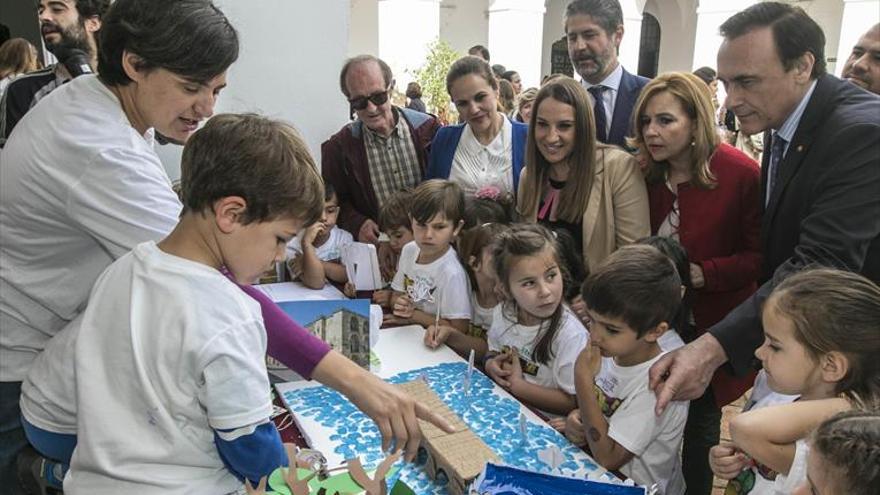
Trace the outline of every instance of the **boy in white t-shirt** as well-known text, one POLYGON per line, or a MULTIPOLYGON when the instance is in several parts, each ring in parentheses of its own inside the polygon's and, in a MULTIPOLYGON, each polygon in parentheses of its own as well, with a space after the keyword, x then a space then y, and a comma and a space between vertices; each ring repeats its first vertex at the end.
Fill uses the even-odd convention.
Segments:
POLYGON ((658 343, 679 308, 682 286, 676 268, 669 259, 654 247, 642 245, 632 245, 621 248, 606 259, 583 283, 582 294, 591 320, 590 333, 591 346, 597 348, 602 357, 597 364, 589 347, 582 352, 575 363, 575 382, 580 413, 570 415, 566 427, 567 436, 582 437, 595 460, 606 469, 617 470, 640 485, 658 485, 662 495, 680 495, 685 489, 679 455, 689 402, 673 402, 659 418, 654 414, 656 397, 648 388, 648 370, 665 352, 658 343))
POLYGON ((464 196, 458 185, 450 181, 435 179, 423 182, 413 191, 411 212, 412 230, 415 240, 403 247, 398 264, 398 268, 392 283, 393 294, 390 303, 393 313, 386 317, 386 322, 397 324, 417 324, 427 327, 435 324, 438 314, 441 323, 452 327, 461 332, 466 332, 471 318, 470 293, 467 276, 451 244, 463 226, 464 196))
POLYGON ((64 492, 95 494, 129 492, 164 494, 241 492, 243 480, 257 481, 288 461, 278 433, 270 419, 272 408, 265 366, 266 336, 259 305, 238 288, 225 271, 239 283, 251 283, 271 265, 284 258, 285 246, 301 227, 317 220, 321 213, 322 181, 302 139, 288 125, 251 115, 217 115, 191 137, 183 151, 181 193, 184 209, 177 227, 163 241, 142 243, 112 264, 97 280, 76 332, 74 350, 77 414, 77 443, 64 484, 64 492))
POLYGON ((288 245, 288 266, 294 279, 298 279, 306 286, 313 289, 323 289, 326 280, 342 284, 349 282, 344 265, 340 261, 343 249, 354 242, 352 235, 336 225, 340 209, 337 196, 331 184, 327 183, 324 190, 324 205, 320 220, 299 233, 288 245))

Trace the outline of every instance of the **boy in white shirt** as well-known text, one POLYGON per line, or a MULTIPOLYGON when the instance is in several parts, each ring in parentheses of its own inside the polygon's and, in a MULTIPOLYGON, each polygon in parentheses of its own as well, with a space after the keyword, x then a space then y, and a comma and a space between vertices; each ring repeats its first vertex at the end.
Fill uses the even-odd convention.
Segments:
POLYGON ((319 219, 322 193, 321 179, 302 139, 288 125, 251 115, 217 115, 191 137, 184 149, 181 168, 183 213, 176 228, 162 241, 143 243, 108 267, 96 282, 80 324, 74 345, 77 413, 77 443, 64 484, 65 493, 109 494, 127 491, 158 494, 225 493, 241 491, 244 478, 255 482, 288 462, 277 431, 270 420, 272 407, 265 366, 266 336, 259 305, 227 278, 226 269, 238 283, 251 283, 272 264, 284 258, 286 245, 301 227, 319 219))
POLYGON ((631 245, 620 249, 607 258, 583 283, 582 294, 592 322, 589 329, 591 344, 579 356, 575 364, 575 381, 579 410, 568 417, 566 436, 583 438, 597 462, 607 469, 619 471, 640 485, 650 486, 656 483, 662 495, 680 495, 685 489, 679 454, 688 411, 688 402, 673 402, 659 418, 654 415, 656 397, 648 388, 648 369, 667 351, 661 350, 658 340, 667 331, 680 303, 682 284, 676 269, 670 260, 653 246, 631 245), (596 347, 601 355, 601 361, 596 363, 590 347, 596 347))
POLYGON ((313 289, 323 289, 326 280, 342 284, 349 282, 344 265, 340 261, 343 249, 354 242, 352 235, 336 225, 340 209, 337 196, 331 184, 325 184, 323 209, 320 221, 308 227, 295 237, 288 245, 288 266, 294 279, 299 278, 304 285, 313 289))
POLYGON ((450 326, 461 332, 467 331, 471 315, 468 278, 452 246, 453 241, 463 226, 464 196, 458 185, 446 180, 434 179, 423 182, 413 191, 411 212, 412 230, 415 240, 403 247, 398 264, 398 268, 392 283, 393 294, 390 303, 393 313, 386 318, 386 322, 397 324, 417 324, 427 327, 435 324, 438 314, 442 324, 450 326))

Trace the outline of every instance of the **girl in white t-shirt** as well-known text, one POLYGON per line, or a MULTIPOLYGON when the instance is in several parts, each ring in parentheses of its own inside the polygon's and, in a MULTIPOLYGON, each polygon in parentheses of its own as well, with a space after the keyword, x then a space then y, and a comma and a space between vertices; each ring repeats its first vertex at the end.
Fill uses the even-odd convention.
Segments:
POLYGON ((804 439, 824 420, 838 412, 856 406, 875 408, 880 404, 880 388, 878 384, 880 341, 877 325, 880 320, 880 287, 858 274, 830 269, 813 269, 792 275, 776 288, 766 302, 762 314, 765 342, 754 354, 761 360, 769 389, 777 393, 801 396, 797 402, 750 410, 734 418, 730 424, 732 442, 714 446, 710 453, 710 463, 716 476, 729 480, 727 494, 788 494, 806 478, 807 443, 804 439))
POLYGON ((574 365, 575 359, 586 344, 588 333, 579 320, 563 303, 563 270, 558 246, 551 232, 544 227, 536 224, 513 225, 508 231, 500 234, 492 246, 493 263, 505 301, 496 306, 488 337, 489 354, 485 363, 486 372, 492 379, 520 400, 552 415, 563 415, 575 408, 574 365))
POLYGON ((458 240, 457 247, 459 258, 468 276, 471 289, 469 294, 472 313, 468 329, 464 332, 459 332, 446 325, 430 326, 425 335, 424 341, 427 346, 433 348, 445 343, 463 357, 467 358, 472 349, 475 354, 475 358, 481 362, 488 350, 487 335, 492 323, 494 308, 500 301, 496 290, 497 280, 493 267, 490 245, 493 239, 508 229, 507 225, 497 223, 485 223, 464 231, 458 240))

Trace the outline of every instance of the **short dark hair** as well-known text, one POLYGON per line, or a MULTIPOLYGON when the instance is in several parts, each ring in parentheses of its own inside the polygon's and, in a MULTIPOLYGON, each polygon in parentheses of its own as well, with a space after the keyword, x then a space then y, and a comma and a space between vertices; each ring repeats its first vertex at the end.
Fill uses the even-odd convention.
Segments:
POLYGON ((332 198, 336 196, 336 191, 332 184, 330 183, 324 183, 324 202, 330 201, 332 198))
POLYGON ((498 82, 492 70, 487 62, 479 57, 469 55, 458 59, 450 67, 446 76, 446 86, 447 92, 451 95, 451 88, 454 82, 464 76, 473 74, 482 78, 494 89, 498 89, 498 82))
POLYGON ((443 213, 448 221, 455 227, 464 218, 464 195, 462 190, 456 183, 441 179, 430 179, 418 185, 413 192, 410 215, 413 220, 420 223, 425 223, 439 213, 443 213))
POLYGON ((786 71, 792 69, 799 58, 806 52, 811 52, 815 60, 811 75, 814 79, 826 74, 826 62, 824 52, 825 36, 821 28, 802 8, 779 2, 761 2, 739 12, 728 19, 720 26, 720 34, 727 40, 734 39, 746 34, 757 28, 770 27, 778 55, 786 71))
POLYGON ((490 52, 485 46, 477 44, 468 49, 468 55, 475 55, 478 53, 485 61, 490 62, 490 52))
POLYGON ((681 280, 675 267, 670 259, 654 247, 645 245, 628 245, 617 250, 608 257, 591 273, 582 286, 582 295, 586 304, 590 309, 604 316, 621 319, 641 337, 649 330, 664 322, 671 324, 679 308, 681 280))
POLYGON ((239 52, 238 34, 225 15, 209 0, 116 0, 103 19, 99 35, 98 73, 102 81, 109 85, 125 86, 131 82, 123 67, 123 52, 127 51, 140 57, 138 69, 162 68, 194 82, 205 83, 223 73, 237 59, 239 52))
POLYGON ((406 97, 413 99, 414 98, 422 98, 422 89, 419 83, 415 81, 411 81, 413 82, 408 83, 406 91, 406 97))
POLYGON ((501 75, 502 79, 504 79, 508 81, 513 82, 513 77, 518 74, 518 72, 513 70, 507 70, 501 75))
POLYGON ((679 309, 673 321, 669 322, 684 340, 689 342, 697 337, 691 333, 692 328, 690 323, 692 302, 694 294, 694 289, 690 273, 690 262, 686 250, 678 241, 671 237, 661 236, 650 236, 636 241, 636 243, 655 247, 672 261, 675 266, 685 290, 679 309))
POLYGON ((703 66, 693 71, 693 74, 700 78, 704 82, 708 85, 709 84, 717 79, 717 72, 712 68, 707 66, 703 66))
POLYGON ((221 114, 210 119, 204 127, 193 134, 184 147, 181 163, 181 199, 184 206, 183 213, 208 211, 216 200, 231 196, 240 196, 246 201, 247 207, 241 223, 270 221, 288 216, 300 219, 308 226, 320 218, 323 208, 324 187, 320 175, 304 141, 290 125, 253 114, 221 114))
POLYGON ((621 6, 618 0, 575 0, 567 5, 564 17, 564 25, 566 25, 569 18, 575 15, 588 15, 608 34, 615 32, 618 26, 623 24, 623 15, 621 6))
POLYGON ((75 1, 77 12, 81 18, 96 17, 100 19, 106 14, 111 4, 110 0, 77 0, 75 1))
POLYGON ((381 59, 372 55, 364 54, 347 59, 340 72, 339 81, 341 91, 346 98, 351 97, 346 84, 347 73, 353 66, 372 62, 377 64, 381 71, 386 88, 391 86, 393 79, 392 71, 389 65, 381 59))
POLYGON ((384 202, 379 209, 378 224, 380 231, 385 232, 401 227, 411 230, 410 208, 412 201, 412 190, 402 190, 393 194, 387 199, 384 202))
POLYGON ((506 71, 506 67, 503 65, 499 64, 495 64, 491 66, 491 69, 493 73, 497 79, 500 79, 502 74, 506 71))

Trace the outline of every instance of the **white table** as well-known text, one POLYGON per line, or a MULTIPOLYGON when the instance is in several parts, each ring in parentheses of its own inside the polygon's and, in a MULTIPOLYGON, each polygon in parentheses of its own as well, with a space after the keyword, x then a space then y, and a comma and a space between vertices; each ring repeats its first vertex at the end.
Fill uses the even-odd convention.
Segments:
MULTIPOLYGON (((464 362, 462 358, 446 346, 441 346, 437 349, 430 349, 423 344, 424 327, 416 325, 407 326, 380 330, 380 339, 375 343, 374 351, 382 362, 379 369, 372 370, 379 376, 386 379, 403 372, 447 363, 464 362)), ((330 439, 336 432, 323 426, 313 417, 298 415, 295 410, 291 410, 301 432, 311 447, 321 451, 327 457, 329 467, 342 466, 344 459, 333 451, 339 442, 330 439)), ((276 384, 279 393, 283 398, 286 391, 321 386, 313 381, 276 384)), ((528 408, 520 403, 520 411, 530 423, 550 428, 546 423, 528 408)), ((600 467, 597 471, 576 473, 580 476, 587 476, 593 479, 611 480, 613 476, 600 467)), ((507 391, 496 385, 492 393, 515 400, 507 391)), ((588 455, 578 449, 574 459, 587 460, 591 464, 596 464, 588 455)))

